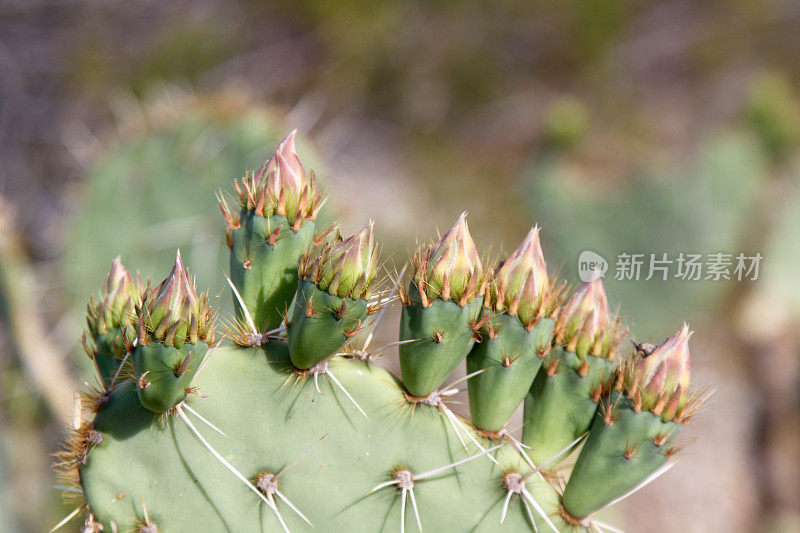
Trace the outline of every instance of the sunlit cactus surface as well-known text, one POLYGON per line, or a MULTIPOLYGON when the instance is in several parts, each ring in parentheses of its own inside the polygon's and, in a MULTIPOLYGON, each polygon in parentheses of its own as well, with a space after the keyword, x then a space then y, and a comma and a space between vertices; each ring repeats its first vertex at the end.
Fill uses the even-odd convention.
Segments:
POLYGON ((148 281, 130 274, 117 257, 99 294, 89 300, 83 345, 97 372, 79 394, 72 430, 56 462, 66 496, 76 499, 75 511, 57 527, 73 527, 83 519, 82 531, 316 531, 614 531, 594 515, 651 482, 674 465, 678 434, 704 401, 690 390, 689 328, 685 325, 660 345, 628 344, 624 322, 612 312, 599 276, 578 286, 548 272, 536 225, 506 259, 496 262, 483 257, 469 230, 465 212, 437 242, 420 245, 405 265, 387 265, 381 258, 372 220, 350 236, 336 224, 323 227, 316 221, 325 199, 313 173, 300 162, 292 132, 258 171, 247 173, 219 196, 226 242, 230 251, 230 271, 210 293, 230 292, 235 314, 219 316, 208 293, 199 292, 179 253, 164 281, 148 281), (398 340, 378 347, 372 341, 392 305, 400 308, 398 340), (469 418, 454 412, 454 394, 468 391, 469 418), (399 377, 375 363, 398 352, 399 377), (453 374, 465 361, 467 374, 458 379, 453 374), (522 427, 511 419, 523 405, 522 427))

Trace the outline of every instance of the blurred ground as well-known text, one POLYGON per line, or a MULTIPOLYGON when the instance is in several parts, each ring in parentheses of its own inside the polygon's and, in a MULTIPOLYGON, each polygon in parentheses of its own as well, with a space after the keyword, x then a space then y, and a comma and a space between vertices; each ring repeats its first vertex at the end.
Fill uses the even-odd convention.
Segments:
MULTIPOLYGON (((631 322, 636 338, 659 341, 689 319, 697 332, 693 340, 695 378, 719 392, 686 433, 689 441, 678 468, 609 513, 608 520, 630 531, 800 531, 800 290, 795 277, 800 260, 800 100, 800 3, 792 1, 656 2, 436 1, 186 1, 0 0, 0 234, 0 310, 0 531, 43 531, 72 509, 60 502, 48 464, 70 411, 69 393, 87 362, 76 348, 86 296, 97 288, 116 253, 145 275, 162 275, 176 246, 186 251, 202 285, 221 291, 220 227, 212 193, 267 157, 280 136, 297 127, 305 138, 300 153, 318 172, 331 193, 331 209, 351 230, 373 217, 387 254, 399 268, 417 239, 429 239, 467 209, 475 240, 495 258, 515 245, 533 223, 541 223, 548 265, 575 281, 578 253, 589 248, 612 261, 618 253, 761 253, 764 257, 758 281, 608 281, 609 295, 631 322)), ((383 333, 388 341, 396 333, 390 324, 383 333)))

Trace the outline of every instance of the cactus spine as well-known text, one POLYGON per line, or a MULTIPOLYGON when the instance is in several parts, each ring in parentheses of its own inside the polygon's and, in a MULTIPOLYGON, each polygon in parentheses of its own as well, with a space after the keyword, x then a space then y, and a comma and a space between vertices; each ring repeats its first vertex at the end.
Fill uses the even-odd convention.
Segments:
POLYGON ((485 272, 463 215, 437 243, 422 248, 411 259, 413 274, 407 287, 398 279, 395 289, 402 304, 399 342, 401 380, 370 361, 387 347, 370 350, 373 328, 391 299, 382 295, 372 223, 346 239, 336 232, 324 242, 312 239, 313 221, 322 202, 315 183, 296 158, 292 133, 258 172, 236 183, 242 205, 235 215, 222 203, 231 251, 231 284, 238 316, 228 319, 227 346, 215 341, 214 314, 206 294, 197 292, 178 254, 168 278, 142 290, 116 260, 98 301, 90 303, 86 346, 97 361, 103 390, 84 392, 83 412, 57 461, 63 482, 85 499, 85 531, 218 531, 307 530, 367 532, 416 526, 441 531, 497 531, 499 521, 504 531, 579 531, 596 529, 593 514, 662 474, 675 450, 674 438, 703 401, 689 393, 688 326, 657 348, 624 358, 617 353, 623 335, 620 321, 611 317, 600 280, 581 286, 562 309, 563 286, 548 276, 536 226, 495 272, 485 272), (563 491, 536 467, 558 457, 585 432, 589 433, 563 491), (442 385, 466 357, 472 422, 453 414, 446 401, 457 389, 442 385), (505 426, 524 396, 527 452, 505 426), (132 371, 120 372, 125 360, 132 360, 132 371))

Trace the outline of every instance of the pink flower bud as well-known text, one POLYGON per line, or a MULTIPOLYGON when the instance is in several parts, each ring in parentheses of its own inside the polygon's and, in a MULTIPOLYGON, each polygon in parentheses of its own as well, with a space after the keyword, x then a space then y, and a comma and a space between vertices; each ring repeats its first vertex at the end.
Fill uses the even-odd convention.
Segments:
POLYGON ((492 290, 493 299, 492 306, 499 311, 505 310, 511 314, 517 314, 524 323, 528 323, 533 320, 548 291, 548 276, 539 238, 539 227, 532 228, 522 243, 502 264, 495 275, 492 290))
POLYGON ((122 265, 120 255, 113 260, 111 269, 104 283, 101 295, 116 298, 120 297, 125 298, 138 296, 137 288, 128 270, 122 265))
POLYGON ((88 313, 88 323, 93 336, 103 333, 113 328, 120 327, 130 324, 134 314, 134 309, 141 303, 140 288, 138 284, 134 282, 129 272, 122 264, 119 255, 113 260, 111 269, 105 280, 100 296, 99 302, 91 297, 88 313))
POLYGON ((689 329, 688 325, 684 323, 683 328, 673 336, 667 339, 651 353, 637 361, 634 368, 634 376, 639 384, 641 384, 643 394, 656 397, 671 396, 677 389, 683 401, 688 394, 690 381, 690 354, 688 344, 689 339, 693 333, 689 329))
POLYGON ((266 178, 265 187, 270 196, 275 199, 279 199, 282 189, 288 203, 290 196, 294 201, 295 205, 303 189, 308 183, 308 176, 296 153, 295 137, 298 130, 294 130, 280 143, 276 151, 268 161, 265 172, 266 178))
POLYGON ((355 298, 364 297, 377 272, 377 261, 378 255, 373 234, 374 222, 370 221, 361 231, 340 242, 330 245, 321 253, 320 264, 317 269, 319 279, 318 283, 319 287, 341 297, 348 296, 355 298))
POLYGON ((474 281, 482 275, 482 267, 476 246, 469 232, 466 220, 466 212, 464 212, 449 231, 445 233, 430 253, 423 275, 425 280, 426 291, 430 299, 440 297, 444 299, 460 300, 467 291, 476 289, 474 281))
POLYGON ((149 289, 145 297, 146 312, 140 318, 154 338, 162 340, 168 345, 180 346, 185 342, 195 342, 199 339, 208 341, 213 340, 213 317, 206 293, 198 296, 181 259, 180 253, 178 250, 175 263, 168 277, 156 287, 149 289))
POLYGON ((610 326, 610 314, 607 299, 601 278, 597 277, 593 280, 582 284, 573 294, 562 311, 562 319, 567 337, 574 335, 578 330, 589 339, 593 339, 610 326))

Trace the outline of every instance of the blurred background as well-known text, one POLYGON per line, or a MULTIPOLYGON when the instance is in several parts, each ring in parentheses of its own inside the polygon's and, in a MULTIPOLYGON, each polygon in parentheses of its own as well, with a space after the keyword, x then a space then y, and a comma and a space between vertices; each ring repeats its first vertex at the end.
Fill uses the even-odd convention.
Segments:
MULTIPOLYGON (((466 209, 478 245, 494 259, 514 248, 535 222, 543 226, 543 247, 549 266, 571 282, 577 280, 579 253, 589 249, 608 259, 607 290, 640 341, 659 342, 689 320, 693 328, 693 380, 718 392, 684 432, 687 444, 676 469, 605 514, 607 520, 629 531, 800 531, 800 191, 800 3, 793 1, 571 1, 215 0, 0 0, 0 531, 45 532, 75 507, 64 504, 49 464, 71 414, 72 392, 90 372, 79 342, 87 296, 99 290, 112 259, 120 252, 127 267, 161 279, 179 246, 200 287, 219 295, 223 309, 231 295, 222 291, 227 258, 214 192, 267 159, 281 137, 298 127, 302 161, 317 172, 330 194, 328 212, 352 231, 373 217, 386 254, 399 269, 417 241, 433 238, 466 209), (757 279, 692 281, 656 276, 638 280, 614 280, 618 253, 763 255, 757 279)), ((397 334, 392 323, 380 331, 388 339, 397 334)))

